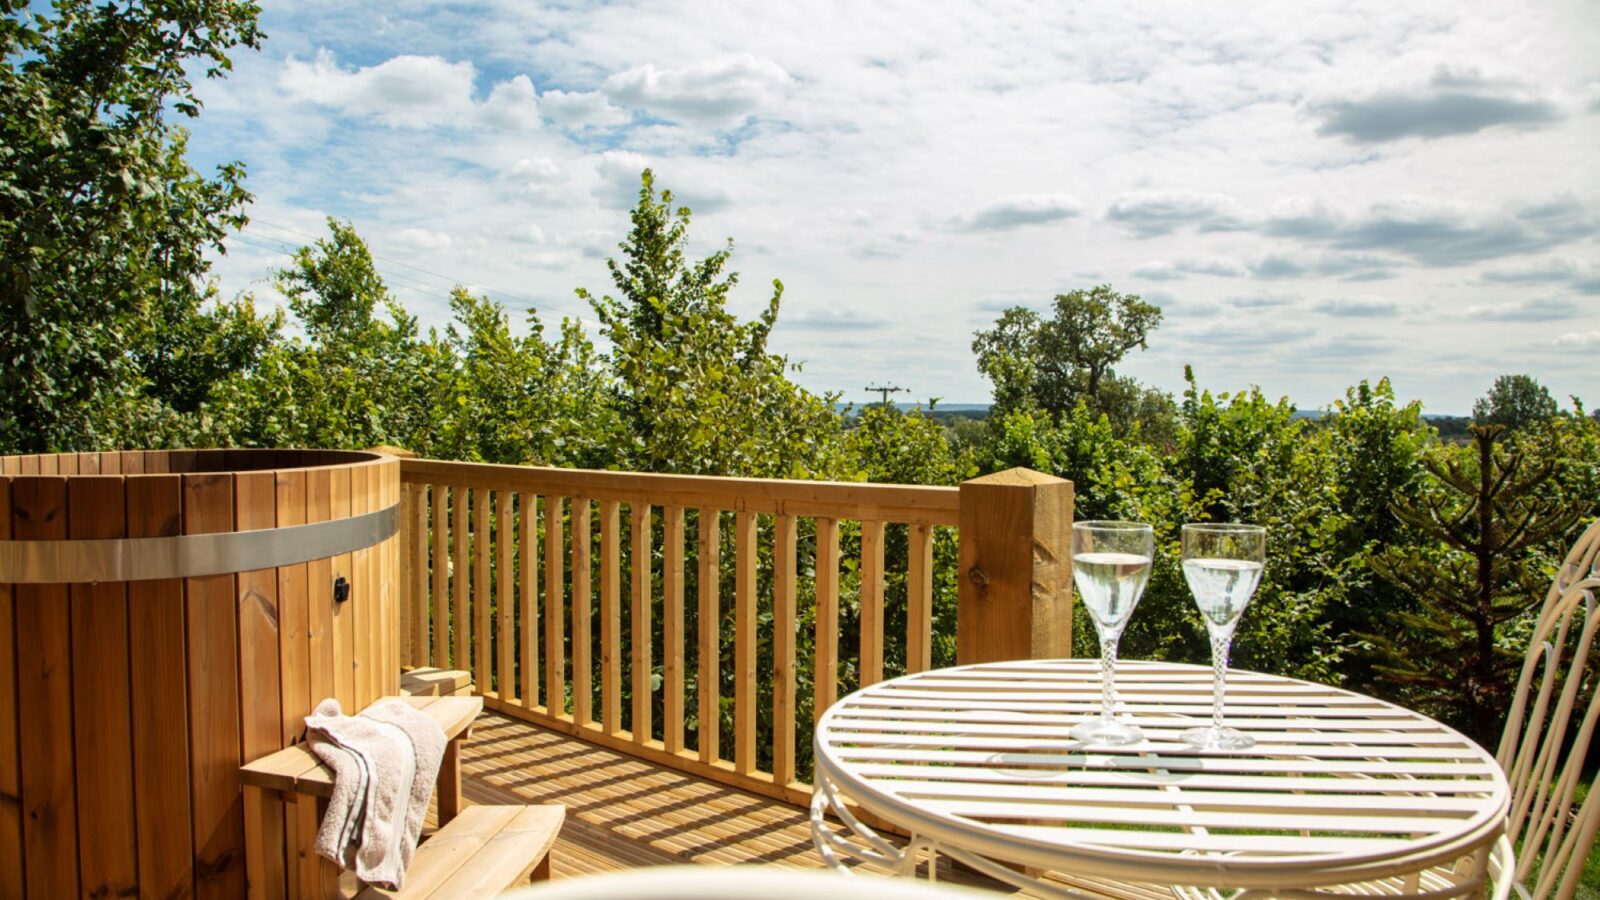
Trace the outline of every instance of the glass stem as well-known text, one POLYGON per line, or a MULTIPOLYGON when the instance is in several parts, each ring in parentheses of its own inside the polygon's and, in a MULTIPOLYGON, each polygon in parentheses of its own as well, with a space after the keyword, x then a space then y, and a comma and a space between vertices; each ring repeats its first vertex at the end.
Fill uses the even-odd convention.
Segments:
POLYGON ((1231 642, 1231 634, 1212 634, 1212 650, 1214 673, 1214 690, 1212 720, 1212 728, 1220 730, 1223 726, 1223 704, 1225 691, 1226 675, 1231 642))
POLYGON ((1114 680, 1114 671, 1118 650, 1119 638, 1110 638, 1101 640, 1102 698, 1102 717, 1106 719, 1114 718, 1115 695, 1114 680))

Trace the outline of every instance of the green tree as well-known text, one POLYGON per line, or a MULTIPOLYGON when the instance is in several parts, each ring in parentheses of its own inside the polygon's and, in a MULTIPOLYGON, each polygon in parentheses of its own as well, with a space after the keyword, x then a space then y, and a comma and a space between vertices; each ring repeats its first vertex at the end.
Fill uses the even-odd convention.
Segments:
MULTIPOLYGON (((1107 284, 1087 290, 1077 290, 1054 297, 1052 318, 1046 319, 1021 306, 1005 310, 992 329, 978 332, 973 343, 980 370, 995 384, 996 407, 1016 409, 1026 400, 1057 416, 1067 413, 1083 398, 1095 412, 1115 412, 1110 389, 1119 387, 1122 394, 1135 393, 1126 385, 1118 385, 1114 368, 1131 350, 1146 348, 1149 335, 1161 322, 1161 310, 1132 294, 1117 293, 1107 284)), ((1125 406, 1129 399, 1125 396, 1119 400, 1125 406)))
POLYGON ((612 346, 609 358, 615 382, 615 406, 620 419, 611 464, 642 471, 800 478, 835 477, 846 467, 835 397, 817 397, 788 380, 788 359, 768 351, 767 342, 778 316, 783 284, 775 280, 766 308, 754 321, 742 321, 727 309, 728 296, 737 283, 737 273, 724 273, 733 243, 694 263, 687 258, 689 208, 673 206, 673 195, 664 189, 658 197, 652 172, 643 171, 638 204, 631 213, 632 231, 620 246, 622 260, 607 260, 617 294, 598 297, 581 288, 577 294, 593 307, 612 346))
POLYGON ((1566 533, 1578 520, 1583 507, 1545 492, 1556 471, 1556 461, 1522 450, 1504 451, 1499 446, 1503 425, 1473 425, 1471 446, 1441 449, 1425 461, 1433 485, 1414 501, 1394 503, 1393 513, 1427 538, 1427 545, 1388 549, 1372 555, 1372 566, 1379 575, 1415 596, 1417 612, 1400 612, 1389 619, 1393 626, 1368 634, 1378 658, 1377 668, 1402 699, 1452 723, 1487 747, 1497 737, 1524 648, 1509 634, 1541 601, 1550 581, 1537 551, 1566 533))
POLYGON ((1481 425, 1500 425, 1511 431, 1517 431, 1552 418, 1558 414, 1558 405, 1547 388, 1525 373, 1498 376, 1488 394, 1476 401, 1473 408, 1473 421, 1481 425))
POLYGON ((221 237, 244 220, 243 166, 228 164, 208 179, 185 162, 186 135, 169 117, 194 118, 201 108, 190 81, 194 72, 217 78, 230 68, 229 51, 260 44, 257 4, 230 0, 160 0, 128 4, 58 0, 47 13, 22 0, 0 1, 0 263, 0 448, 19 450, 88 449, 144 438, 152 445, 173 438, 179 429, 174 410, 196 405, 196 377, 180 376, 160 363, 177 358, 206 362, 195 370, 248 364, 261 324, 235 310, 215 314, 209 326, 238 324, 243 330, 220 345, 201 338, 208 326, 191 327, 210 296, 204 284, 206 248, 221 249, 221 237), (173 334, 197 338, 184 347, 173 347, 173 334))

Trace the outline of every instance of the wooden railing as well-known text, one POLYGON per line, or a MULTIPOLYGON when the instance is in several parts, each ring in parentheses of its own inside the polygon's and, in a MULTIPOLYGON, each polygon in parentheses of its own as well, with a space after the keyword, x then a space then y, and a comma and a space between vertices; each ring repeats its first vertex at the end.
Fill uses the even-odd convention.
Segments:
POLYGON ((1040 583, 1060 579, 1071 506, 1071 483, 1051 479, 1053 517, 1066 514, 1038 532, 1034 496, 1016 504, 977 481, 958 488, 698 477, 410 460, 403 462, 403 663, 469 670, 490 708, 651 760, 794 802, 807 800, 811 722, 844 691, 954 660, 934 648, 936 605, 953 618, 958 583, 963 630, 987 611, 1008 616, 1000 632, 1051 632, 1062 653, 1069 644, 1070 616, 1034 623, 1032 613, 1018 617, 1018 599, 986 586, 1021 582, 1021 604, 1036 608, 1040 583), (1022 552, 1024 572, 985 572, 979 542, 962 540, 958 578, 955 528, 989 521, 994 513, 1016 533, 996 545, 1022 552))

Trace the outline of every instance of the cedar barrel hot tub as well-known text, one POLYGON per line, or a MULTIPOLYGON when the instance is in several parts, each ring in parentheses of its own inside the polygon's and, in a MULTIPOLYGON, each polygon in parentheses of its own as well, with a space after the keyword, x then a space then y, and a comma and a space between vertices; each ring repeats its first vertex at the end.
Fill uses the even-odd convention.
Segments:
POLYGON ((237 767, 302 737, 303 718, 318 700, 334 695, 349 713, 399 689, 398 538, 399 462, 379 453, 299 450, 203 450, 84 453, 0 458, 0 896, 245 896, 245 853, 284 857, 287 836, 316 822, 284 821, 282 804, 270 802, 246 817, 237 767))

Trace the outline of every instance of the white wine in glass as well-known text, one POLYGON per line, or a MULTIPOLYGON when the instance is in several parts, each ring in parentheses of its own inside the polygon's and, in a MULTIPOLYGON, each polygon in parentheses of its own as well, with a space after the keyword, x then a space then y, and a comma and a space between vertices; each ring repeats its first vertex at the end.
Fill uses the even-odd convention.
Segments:
POLYGON ((1114 671, 1120 637, 1148 582, 1154 546, 1152 530, 1148 524, 1114 521, 1086 521, 1073 524, 1073 576, 1079 592, 1101 639, 1102 705, 1101 715, 1076 725, 1069 734, 1085 744, 1120 746, 1143 741, 1143 733, 1136 725, 1115 715, 1114 671))
POLYGON ((1185 524, 1181 531, 1183 572, 1196 604, 1210 633, 1213 659, 1213 705, 1211 725, 1187 729, 1182 736, 1185 743, 1198 749, 1247 749, 1256 742, 1250 735, 1224 725, 1223 710, 1227 664, 1235 630, 1259 583, 1264 568, 1265 530, 1262 526, 1231 524, 1185 524))

